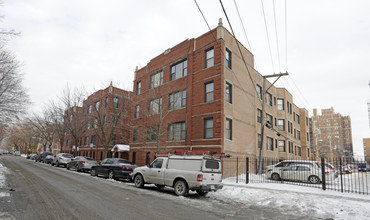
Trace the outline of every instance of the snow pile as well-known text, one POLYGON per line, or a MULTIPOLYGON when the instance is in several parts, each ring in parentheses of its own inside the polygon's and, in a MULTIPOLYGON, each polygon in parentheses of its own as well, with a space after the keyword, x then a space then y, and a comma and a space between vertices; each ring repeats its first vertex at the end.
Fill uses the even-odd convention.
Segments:
POLYGON ((5 175, 6 171, 7 173, 7 168, 0 163, 0 188, 4 188, 5 186, 5 180, 6 182, 5 175))

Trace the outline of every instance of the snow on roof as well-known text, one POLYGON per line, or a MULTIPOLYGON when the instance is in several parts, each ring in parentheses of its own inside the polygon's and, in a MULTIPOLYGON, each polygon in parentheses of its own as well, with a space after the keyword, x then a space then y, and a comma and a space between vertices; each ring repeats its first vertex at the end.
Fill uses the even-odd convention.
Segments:
POLYGON ((130 151, 130 146, 128 145, 116 144, 112 149, 111 151, 113 152, 116 148, 118 152, 126 151, 130 151))

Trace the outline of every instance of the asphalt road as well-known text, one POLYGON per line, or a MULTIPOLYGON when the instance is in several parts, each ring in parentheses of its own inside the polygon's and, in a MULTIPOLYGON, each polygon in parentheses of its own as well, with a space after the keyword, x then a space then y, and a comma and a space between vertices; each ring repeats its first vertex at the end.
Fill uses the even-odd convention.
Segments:
POLYGON ((159 219, 274 219, 301 219, 303 216, 289 216, 284 214, 284 210, 268 209, 263 209, 253 204, 248 205, 235 202, 227 202, 207 197, 200 197, 195 193, 186 198, 175 196, 171 188, 160 191, 153 186, 147 186, 143 189, 137 189, 131 183, 109 180, 75 172, 28 160, 22 157, 8 156, 0 156, 0 161, 8 170, 6 177, 6 188, 0 188, 0 194, 8 192, 9 196, 0 196, 0 219, 25 219, 29 220, 36 219, 40 220, 61 219, 159 219))

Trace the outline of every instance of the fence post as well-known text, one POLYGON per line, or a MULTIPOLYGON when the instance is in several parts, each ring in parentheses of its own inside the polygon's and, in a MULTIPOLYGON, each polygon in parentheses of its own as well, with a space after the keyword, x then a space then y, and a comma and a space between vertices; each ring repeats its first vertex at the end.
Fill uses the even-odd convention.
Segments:
POLYGON ((326 185, 325 170, 325 161, 324 157, 321 157, 321 163, 322 179, 322 189, 325 190, 326 190, 326 185))
POLYGON ((238 183, 238 156, 236 162, 237 162, 236 167, 236 183, 238 183))
POLYGON ((249 182, 249 157, 246 157, 246 184, 250 183, 249 182))
POLYGON ((342 158, 340 158, 340 166, 339 171, 340 169, 339 173, 340 171, 340 176, 341 188, 341 192, 343 192, 343 178, 342 173, 343 175, 342 170, 343 163, 342 162, 342 158))

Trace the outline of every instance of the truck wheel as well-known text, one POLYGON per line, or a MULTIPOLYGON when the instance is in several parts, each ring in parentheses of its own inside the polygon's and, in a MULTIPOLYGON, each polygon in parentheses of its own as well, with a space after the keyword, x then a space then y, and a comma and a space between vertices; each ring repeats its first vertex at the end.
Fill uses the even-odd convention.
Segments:
POLYGON ((204 196, 208 194, 208 192, 201 190, 196 190, 197 194, 201 196, 204 196))
POLYGON ((179 180, 175 183, 174 188, 175 194, 178 196, 182 196, 186 197, 188 195, 189 191, 189 189, 185 181, 183 180, 179 180))
POLYGON ((139 188, 143 188, 144 184, 144 182, 143 178, 141 174, 137 174, 134 178, 135 187, 139 188))

